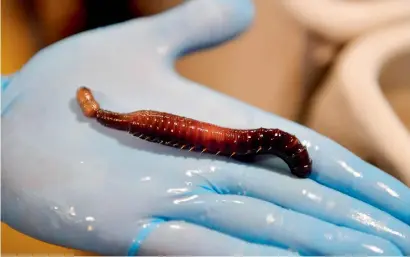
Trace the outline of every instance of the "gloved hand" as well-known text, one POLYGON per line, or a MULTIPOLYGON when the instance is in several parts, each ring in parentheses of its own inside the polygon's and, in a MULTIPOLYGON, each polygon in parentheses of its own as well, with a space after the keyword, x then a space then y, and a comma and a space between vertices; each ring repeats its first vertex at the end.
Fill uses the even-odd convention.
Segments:
POLYGON ((2 220, 15 229, 35 238, 58 245, 110 255, 233 255, 274 255, 278 254, 337 255, 349 254, 392 255, 410 254, 410 189, 382 171, 363 161, 336 143, 300 125, 260 110, 180 77, 172 68, 175 59, 184 54, 228 40, 244 30, 253 18, 253 6, 249 0, 198 0, 189 1, 161 15, 131 21, 75 35, 41 51, 4 85, 2 99, 2 220), (75 100, 76 89, 81 86, 90 87, 103 108, 123 112, 145 109, 163 111, 234 128, 278 128, 294 134, 306 144, 313 160, 313 173, 309 179, 300 179, 292 176, 278 158, 265 158, 254 164, 237 162, 228 158, 196 153, 144 141, 123 132, 106 128, 83 116, 75 100))

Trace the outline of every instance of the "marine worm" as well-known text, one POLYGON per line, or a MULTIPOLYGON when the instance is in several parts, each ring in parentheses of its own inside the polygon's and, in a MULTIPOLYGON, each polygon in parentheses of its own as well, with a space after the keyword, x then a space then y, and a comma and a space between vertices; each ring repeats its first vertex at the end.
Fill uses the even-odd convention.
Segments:
POLYGON ((307 150, 295 136, 279 129, 260 128, 254 129, 232 129, 164 112, 149 110, 143 110, 127 113, 120 113, 107 110, 101 109, 98 103, 95 99, 90 89, 81 86, 77 91, 77 101, 84 115, 87 117, 96 119, 101 125, 118 130, 125 131, 141 139, 187 150, 232 157, 238 160, 249 160, 259 154, 272 154, 282 159, 288 166, 291 172, 298 177, 305 178, 311 174, 312 166, 312 161, 307 150))

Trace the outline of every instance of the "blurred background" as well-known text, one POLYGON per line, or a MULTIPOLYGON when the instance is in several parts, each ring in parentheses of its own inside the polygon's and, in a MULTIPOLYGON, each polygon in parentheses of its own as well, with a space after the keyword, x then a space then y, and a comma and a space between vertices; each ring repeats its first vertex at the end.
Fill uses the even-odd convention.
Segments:
MULTIPOLYGON (((329 119, 322 121, 315 116, 316 106, 327 101, 328 89, 323 88, 338 54, 349 39, 336 40, 304 24, 278 0, 254 0, 256 11, 255 21, 248 31, 236 39, 216 48, 190 55, 178 60, 176 67, 179 73, 188 78, 253 105, 291 120, 307 125, 337 141, 366 160, 378 165, 369 148, 353 139, 344 131, 336 134, 334 127, 326 125, 329 119)), ((1 0, 2 39, 1 54, 1 74, 5 75, 17 71, 39 50, 68 36, 84 31, 144 16, 153 15, 178 5, 181 0, 6 0, 1 0)), ((93 254, 47 244, 26 236, 2 224, 2 254, 44 254, 93 255, 93 254)), ((383 91, 391 105, 407 128, 410 129, 410 91, 397 86, 384 86, 383 91)), ((382 77, 382 84, 406 84, 410 89, 410 79, 397 79, 406 74, 410 74, 410 70, 402 67, 410 67, 410 53, 407 58, 394 62, 382 77)), ((328 109, 323 105, 319 105, 321 110, 328 109)), ((327 116, 320 114, 318 118, 327 116)))

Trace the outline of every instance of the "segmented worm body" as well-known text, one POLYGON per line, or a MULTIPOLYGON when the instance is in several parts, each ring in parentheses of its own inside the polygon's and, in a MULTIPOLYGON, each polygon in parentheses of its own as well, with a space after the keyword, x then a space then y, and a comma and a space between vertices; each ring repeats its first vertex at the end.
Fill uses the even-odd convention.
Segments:
POLYGON ((309 176, 311 172, 312 163, 307 150, 296 137, 279 129, 268 129, 264 128, 252 129, 232 129, 192 119, 163 112, 147 110, 142 110, 129 113, 119 113, 101 109, 99 105, 88 88, 82 87, 77 90, 77 100, 84 115, 90 118, 95 118, 101 125, 126 132, 145 140, 183 149, 232 157, 238 160, 251 158, 259 154, 273 154, 285 161, 293 174, 299 177, 305 178, 309 176))

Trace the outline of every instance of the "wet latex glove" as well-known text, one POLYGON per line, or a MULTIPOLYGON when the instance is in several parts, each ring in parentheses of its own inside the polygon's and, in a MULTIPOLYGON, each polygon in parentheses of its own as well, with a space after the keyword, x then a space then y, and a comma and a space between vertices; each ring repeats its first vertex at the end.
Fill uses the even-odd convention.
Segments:
POLYGON ((250 1, 228 0, 198 0, 188 2, 158 16, 135 20, 83 33, 61 41, 41 51, 18 72, 4 81, 2 100, 2 220, 15 229, 40 240, 63 246, 109 255, 185 255, 285 255, 289 254, 326 255, 360 254, 373 255, 410 255, 410 189, 386 173, 363 161, 336 143, 302 126, 236 100, 181 77, 172 67, 180 55, 227 41, 244 31, 252 21, 254 10, 250 1), (308 180, 291 176, 283 162, 274 157, 262 158, 258 163, 240 163, 228 158, 196 153, 144 141, 123 132, 106 128, 83 116, 75 100, 76 89, 80 86, 90 87, 103 108, 124 112, 145 109, 164 111, 233 128, 279 128, 295 134, 307 145, 313 160, 313 174, 308 180))

